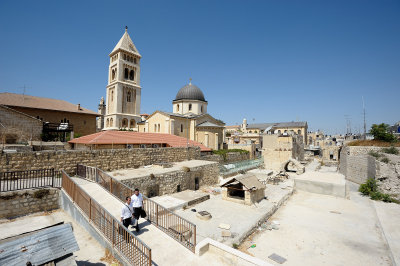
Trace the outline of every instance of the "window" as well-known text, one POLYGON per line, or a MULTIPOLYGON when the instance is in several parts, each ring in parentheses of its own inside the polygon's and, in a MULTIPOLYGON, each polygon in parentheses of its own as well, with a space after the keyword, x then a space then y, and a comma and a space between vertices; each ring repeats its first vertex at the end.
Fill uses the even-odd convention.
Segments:
POLYGON ((126 54, 124 54, 123 57, 124 60, 126 60, 126 54))
POLYGON ((135 120, 133 119, 131 119, 130 122, 130 128, 134 128, 136 123, 135 124, 135 120))
POLYGON ((112 80, 116 79, 115 78, 115 75, 116 73, 114 69, 112 71, 112 80))
POLYGON ((201 107, 201 113, 203 113, 203 104, 201 107))
POLYGON ((280 135, 281 134, 281 130, 278 130, 278 134, 280 135))
POLYGON ((129 73, 129 72, 128 68, 124 68, 126 69, 123 71, 125 71, 124 76, 125 79, 128 79, 129 73))
POLYGON ((114 126, 113 125, 113 118, 110 118, 110 127, 114 126))
POLYGON ((179 104, 177 104, 177 110, 179 113, 179 104))
POLYGON ((122 121, 122 127, 125 128, 128 126, 128 121, 125 117, 122 121))
POLYGON ((134 64, 137 64, 137 60, 138 59, 134 58, 134 64))
POLYGON ((301 130, 298 130, 298 135, 301 135, 301 130))
POLYGON ((106 123, 106 127, 109 127, 109 118, 107 118, 106 123))
POLYGON ((114 94, 112 89, 111 94, 111 103, 113 100, 113 94, 114 94))
POLYGON ((132 80, 134 80, 134 70, 131 70, 129 75, 129 79, 132 80))
POLYGON ((127 93, 127 102, 131 102, 131 93, 129 90, 127 93))
POLYGON ((158 124, 158 132, 160 132, 160 124, 158 124))
POLYGON ((157 126, 158 125, 154 124, 154 132, 157 132, 157 126))
POLYGON ((189 104, 189 111, 193 110, 192 109, 192 104, 189 104))
POLYGON ((181 124, 181 132, 183 132, 183 124, 181 124))

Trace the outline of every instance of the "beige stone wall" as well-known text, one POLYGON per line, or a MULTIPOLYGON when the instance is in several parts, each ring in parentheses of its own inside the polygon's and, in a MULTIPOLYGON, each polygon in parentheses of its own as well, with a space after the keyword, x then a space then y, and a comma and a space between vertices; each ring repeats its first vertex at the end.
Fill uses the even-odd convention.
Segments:
POLYGON ((183 161, 189 159, 200 159, 200 148, 196 147, 190 147, 188 148, 160 148, 138 149, 104 150, 95 150, 91 151, 83 150, 61 151, 54 151, 32 152, 5 154, 0 154, 0 172, 6 171, 29 170, 47 168, 54 168, 58 170, 64 169, 68 174, 75 174, 77 164, 83 164, 89 166, 95 166, 107 171, 126 168, 130 168, 157 163, 183 161))
POLYGON ((264 135, 263 140, 263 149, 262 153, 264 158, 265 168, 277 171, 281 169, 282 164, 283 164, 292 158, 300 161, 304 159, 304 146, 301 136, 290 136, 268 135, 264 135))
POLYGON ((48 211, 53 210, 59 208, 59 196, 60 190, 55 188, 44 189, 31 189, 16 191, 2 192, 0 198, 0 219, 7 218, 11 218, 25 215, 37 212, 44 211, 48 211))
POLYGON ((132 188, 139 188, 142 193, 147 196, 151 194, 154 196, 159 196, 167 194, 176 193, 179 184, 181 191, 186 190, 195 190, 195 179, 198 178, 200 187, 214 185, 218 183, 218 178, 219 172, 218 163, 214 163, 197 167, 192 167, 189 172, 181 170, 162 174, 156 174, 153 176, 146 176, 122 180, 121 182, 132 188))
POLYGON ((337 146, 324 146, 322 149, 322 156, 323 160, 328 161, 330 160, 334 161, 338 161, 339 159, 339 152, 341 147, 337 146), (331 157, 332 154, 332 159, 331 157))
POLYGON ((203 155, 201 156, 201 160, 214 161, 223 164, 227 164, 229 163, 247 160, 251 159, 250 158, 250 154, 243 153, 231 152, 232 153, 227 153, 226 158, 225 160, 223 156, 217 154, 203 155))
POLYGON ((63 119, 69 120, 69 123, 74 127, 74 133, 85 135, 96 133, 96 115, 83 114, 67 112, 49 110, 26 108, 20 107, 16 107, 12 109, 22 112, 34 117, 38 116, 44 120, 42 121, 47 121, 53 123, 60 123, 63 119))
POLYGON ((10 108, 0 106, 0 122, 3 126, 0 126, 0 143, 4 143, 25 142, 32 140, 40 140, 40 136, 42 132, 43 124, 40 120, 32 118, 10 108))

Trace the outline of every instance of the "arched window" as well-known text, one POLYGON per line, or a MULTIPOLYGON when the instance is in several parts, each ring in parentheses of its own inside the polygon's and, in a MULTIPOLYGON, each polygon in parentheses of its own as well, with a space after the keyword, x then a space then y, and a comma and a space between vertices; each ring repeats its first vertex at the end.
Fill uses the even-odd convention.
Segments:
POLYGON ((298 130, 298 135, 301 135, 301 130, 298 130))
POLYGON ((157 132, 157 126, 158 125, 154 124, 154 132, 157 132))
POLYGON ((203 105, 201 105, 201 113, 203 113, 203 105))
POLYGON ((129 79, 132 80, 134 80, 134 70, 131 70, 129 75, 129 79))
POLYGON ((133 119, 131 119, 130 122, 130 126, 128 127, 133 128, 134 128, 136 123, 135 124, 135 120, 133 119))
POLYGON ((183 124, 181 124, 181 132, 183 132, 183 124))
POLYGON ((128 121, 125 117, 122 121, 122 127, 125 128, 128 126, 128 121))
POLYGON ((177 110, 179 113, 179 104, 177 104, 177 110))
POLYGON ((123 57, 124 60, 126 60, 126 54, 124 54, 123 57))
POLYGON ((109 118, 107 118, 106 123, 106 127, 109 127, 109 118))
POLYGON ((124 78, 127 79, 128 79, 129 73, 129 72, 128 68, 125 68, 124 73, 124 78))
POLYGON ((116 79, 115 78, 115 75, 116 73, 114 69, 112 71, 112 80, 116 79))
POLYGON ((108 126, 113 127, 114 123, 113 125, 113 118, 110 118, 110 125, 108 126))
POLYGON ((113 100, 113 94, 114 94, 112 89, 111 92, 111 103, 113 100))
POLYGON ((158 124, 158 132, 160 132, 160 124, 158 124))
POLYGON ((189 104, 189 111, 193 110, 192 109, 192 104, 189 104))
POLYGON ((134 58, 134 64, 137 64, 137 60, 138 59, 134 58))
POLYGON ((131 93, 129 90, 127 93, 127 102, 131 102, 131 93))

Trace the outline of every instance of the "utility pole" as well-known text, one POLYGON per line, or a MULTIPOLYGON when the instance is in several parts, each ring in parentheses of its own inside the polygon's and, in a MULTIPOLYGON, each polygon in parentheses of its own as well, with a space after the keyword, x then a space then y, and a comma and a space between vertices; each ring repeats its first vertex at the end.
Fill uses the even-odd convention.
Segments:
POLYGON ((366 140, 366 118, 365 105, 364 98, 362 95, 363 109, 363 114, 364 130, 363 139, 366 140))

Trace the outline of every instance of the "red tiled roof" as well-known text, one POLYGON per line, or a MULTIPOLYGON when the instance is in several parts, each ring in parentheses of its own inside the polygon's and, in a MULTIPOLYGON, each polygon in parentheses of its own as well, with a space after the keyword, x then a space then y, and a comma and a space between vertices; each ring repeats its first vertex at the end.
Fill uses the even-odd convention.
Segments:
POLYGON ((78 105, 67 102, 68 101, 46 98, 20 94, 10 93, 4 92, 6 93, 0 93, 0 104, 12 107, 12 106, 19 107, 31 108, 52 110, 77 113, 94 115, 98 116, 100 115, 95 112, 85 108, 81 107, 78 110, 78 105))
POLYGON ((148 133, 140 132, 118 131, 111 131, 104 131, 85 136, 71 140, 69 143, 84 144, 88 145, 101 144, 165 144, 170 147, 187 147, 187 145, 192 146, 196 146, 200 147, 201 151, 211 151, 211 149, 200 143, 195 141, 189 140, 189 142, 186 138, 174 135, 162 133, 148 133))

